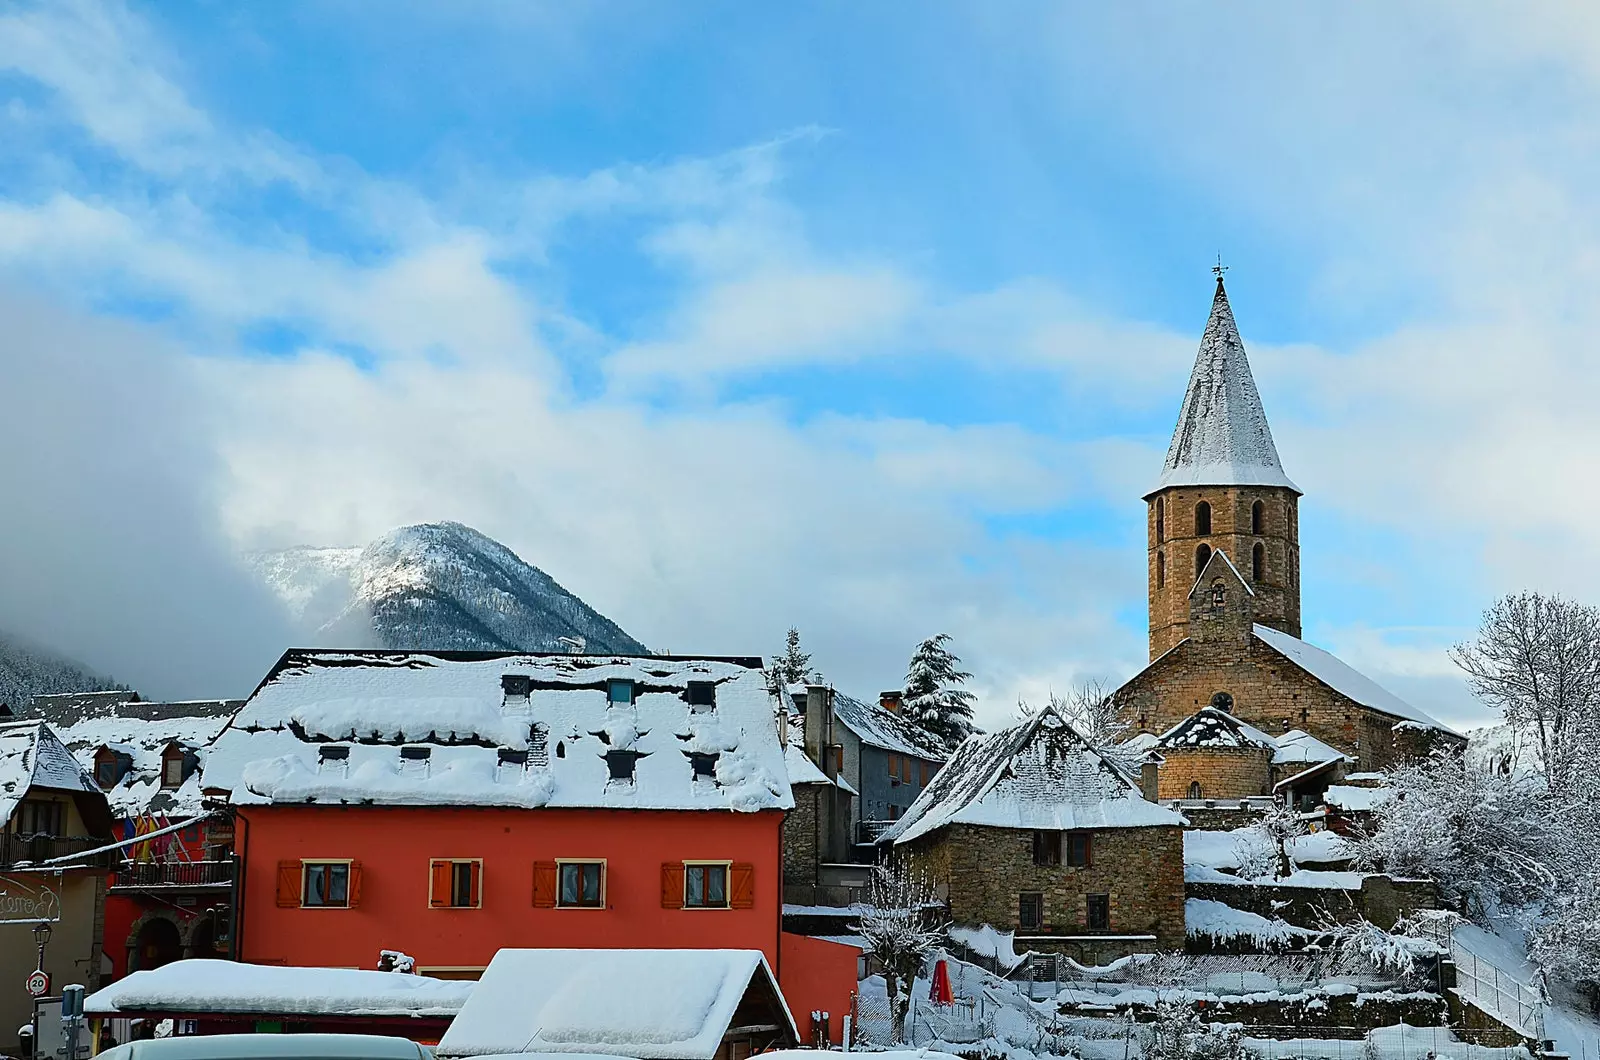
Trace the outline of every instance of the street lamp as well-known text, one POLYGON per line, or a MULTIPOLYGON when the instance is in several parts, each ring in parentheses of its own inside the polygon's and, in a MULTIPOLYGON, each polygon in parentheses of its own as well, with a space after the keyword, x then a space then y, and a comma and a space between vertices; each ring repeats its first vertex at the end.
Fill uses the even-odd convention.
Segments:
POLYGON ((48 923, 42 921, 35 924, 32 930, 38 949, 37 969, 43 970, 45 948, 51 935, 51 929, 48 923))

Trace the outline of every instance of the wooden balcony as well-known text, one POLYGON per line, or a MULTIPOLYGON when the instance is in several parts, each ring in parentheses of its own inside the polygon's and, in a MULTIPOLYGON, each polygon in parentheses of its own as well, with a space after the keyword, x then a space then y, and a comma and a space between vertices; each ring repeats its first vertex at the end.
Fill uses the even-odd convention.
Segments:
POLYGON ((117 867, 109 887, 113 891, 200 889, 204 890, 227 889, 235 883, 235 863, 231 859, 188 862, 140 862, 122 864, 117 867))
POLYGON ((5 832, 0 834, 0 868, 11 868, 85 854, 65 867, 107 869, 113 866, 117 857, 117 851, 104 850, 92 855, 86 853, 106 846, 113 841, 107 838, 84 836, 59 836, 5 832))

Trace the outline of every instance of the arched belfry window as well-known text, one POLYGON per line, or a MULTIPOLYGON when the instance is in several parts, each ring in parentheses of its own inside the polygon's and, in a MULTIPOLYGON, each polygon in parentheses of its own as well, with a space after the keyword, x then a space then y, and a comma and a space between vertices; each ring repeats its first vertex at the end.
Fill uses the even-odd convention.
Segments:
POLYGON ((1203 798, 1203 790, 1200 781, 1191 781, 1189 786, 1188 797, 1192 800, 1199 800, 1203 798))
POLYGON ((1165 564, 1164 553, 1158 552, 1156 559, 1156 580, 1158 589, 1164 588, 1165 576, 1165 564))
POLYGON ((1264 508, 1263 501, 1258 500, 1253 503, 1251 511, 1251 532, 1254 534, 1263 534, 1264 508))
POLYGON ((1254 546, 1252 552, 1252 581, 1258 583, 1264 581, 1265 565, 1265 551, 1263 543, 1257 542, 1254 546))
POLYGON ((1209 536, 1212 531, 1212 516, 1211 507, 1208 502, 1202 501, 1197 504, 1195 511, 1195 536, 1209 536))
POLYGON ((1204 571, 1206 565, 1209 561, 1212 551, 1209 545, 1202 544, 1197 547, 1195 557, 1195 578, 1198 579, 1204 571))
POLYGON ((1158 543, 1164 542, 1164 498, 1158 498, 1155 513, 1156 539, 1158 543))

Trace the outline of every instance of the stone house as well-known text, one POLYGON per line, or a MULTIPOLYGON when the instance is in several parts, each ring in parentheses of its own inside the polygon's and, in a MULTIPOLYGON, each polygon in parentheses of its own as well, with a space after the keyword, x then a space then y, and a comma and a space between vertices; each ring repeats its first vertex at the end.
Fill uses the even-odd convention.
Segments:
POLYGON ((1186 811, 1225 801, 1286 799, 1291 805, 1315 801, 1329 784, 1337 782, 1348 759, 1340 751, 1298 729, 1274 738, 1219 708, 1206 706, 1146 744, 1158 759, 1158 798, 1179 805, 1186 811))
POLYGON ((1283 470, 1220 276, 1211 311, 1160 479, 1147 495, 1147 568, 1150 664, 1114 693, 1124 719, 1139 732, 1162 733, 1210 705, 1276 738, 1297 729, 1353 758, 1361 770, 1375 770, 1441 746, 1463 750, 1465 738, 1330 654, 1301 640, 1300 546, 1298 536, 1298 488, 1283 470))
POLYGON ((1015 931, 1019 944, 1036 950, 1066 953, 1085 963, 1102 963, 1128 953, 1180 949, 1185 941, 1182 815, 1143 798, 1139 783, 1092 747, 1065 719, 1048 707, 1023 722, 996 733, 968 738, 920 797, 879 841, 931 877, 956 924, 1015 931))

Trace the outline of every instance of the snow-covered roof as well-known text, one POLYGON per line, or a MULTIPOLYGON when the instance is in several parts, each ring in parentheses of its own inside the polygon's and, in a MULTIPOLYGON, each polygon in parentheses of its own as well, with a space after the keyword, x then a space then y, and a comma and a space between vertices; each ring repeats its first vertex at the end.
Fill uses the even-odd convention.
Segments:
POLYGON ((1315 764, 1347 758, 1344 753, 1302 730, 1292 729, 1274 738, 1276 750, 1272 759, 1272 764, 1315 764))
POLYGON ((207 756, 204 787, 228 791, 234 804, 293 803, 734 810, 789 809, 793 804, 774 712, 758 659, 600 656, 498 652, 294 651, 286 654, 219 736, 207 756), (715 703, 691 705, 691 696, 709 691, 715 703))
POLYGON ((84 770, 48 724, 40 721, 17 721, 0 724, 0 827, 9 822, 16 807, 31 789, 46 789, 58 791, 99 793, 91 775, 84 770))
POLYGON ((1360 812, 1372 810, 1380 803, 1392 796, 1391 789, 1345 785, 1333 785, 1328 787, 1324 795, 1326 805, 1348 812, 1360 812))
POLYGON ((742 1001, 753 987, 770 995, 786 1036, 798 1040, 793 1021, 764 956, 757 950, 699 949, 502 949, 496 954, 436 1049, 438 1056, 453 1057, 540 1052, 626 1055, 644 1060, 712 1060, 742 1001), (625 1000, 617 991, 627 985, 625 1000))
POLYGON ((175 744, 195 756, 203 766, 207 746, 228 722, 227 715, 216 716, 149 718, 134 716, 106 716, 90 718, 58 729, 61 738, 84 768, 93 772, 97 752, 103 747, 128 758, 130 767, 106 793, 113 816, 136 817, 144 815, 192 816, 201 812, 202 771, 196 767, 177 789, 162 788, 161 779, 163 751, 175 744))
POLYGON ((1152 493, 1171 486, 1230 485, 1281 486, 1300 492, 1283 470, 1223 284, 1219 278, 1210 313, 1160 477, 1152 493))
POLYGON ((476 984, 469 981, 449 981, 402 973, 334 968, 267 966, 208 959, 185 959, 151 970, 137 971, 85 998, 85 1012, 94 1015, 125 1015, 141 1013, 220 1014, 271 1016, 328 1016, 450 1018, 460 1011, 476 984))
POLYGON ((1282 631, 1256 623, 1253 630, 1256 637, 1300 668, 1331 688, 1358 703, 1401 720, 1460 737, 1458 733, 1379 685, 1332 654, 1282 631))
POLYGON ((868 745, 887 751, 904 754, 938 763, 946 762, 951 756, 940 739, 905 716, 889 711, 877 703, 868 704, 836 691, 832 694, 835 717, 868 745))
POLYGON ((1092 747, 1057 711, 1047 707, 1026 720, 1000 732, 970 736, 894 825, 879 839, 883 843, 902 843, 954 823, 1024 829, 1095 829, 1184 825, 1183 816, 1142 798, 1137 782, 1092 747))
POLYGON ((1204 567, 1196 578, 1189 594, 1191 599, 1201 591, 1202 587, 1210 576, 1211 566, 1219 564, 1225 566, 1243 588, 1248 595, 1254 597, 1256 593, 1250 582, 1242 576, 1225 551, 1219 547, 1212 552, 1204 567))
POLYGON ((832 783, 823 771, 807 756, 802 748, 790 744, 785 749, 785 765, 791 786, 814 784, 828 785, 832 783))
POLYGON ((1222 710, 1207 706, 1158 736, 1156 747, 1172 749, 1201 748, 1244 748, 1253 746, 1276 749, 1277 745, 1272 737, 1222 710))

